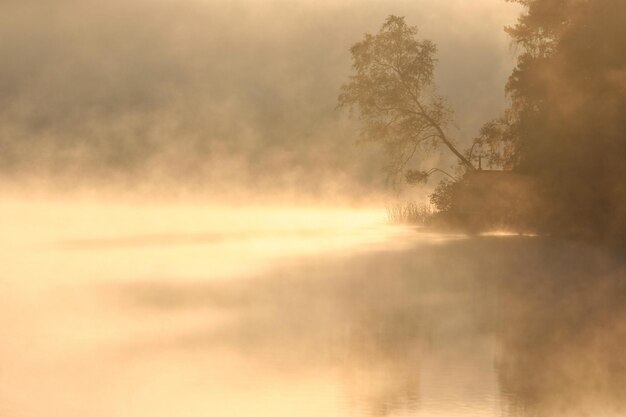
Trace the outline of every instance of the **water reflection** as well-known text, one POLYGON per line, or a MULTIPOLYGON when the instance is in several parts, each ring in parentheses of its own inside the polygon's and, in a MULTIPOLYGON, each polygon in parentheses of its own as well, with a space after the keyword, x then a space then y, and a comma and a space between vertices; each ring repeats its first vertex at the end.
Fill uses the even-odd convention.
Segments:
POLYGON ((623 262, 617 257, 584 246, 526 238, 483 238, 453 242, 441 246, 421 246, 410 251, 382 251, 357 258, 329 261, 322 258, 283 269, 278 268, 263 278, 229 284, 171 285, 156 282, 124 289, 127 295, 141 305, 157 308, 213 308, 229 311, 234 318, 219 328, 191 334, 170 342, 180 348, 222 345, 269 366, 304 372, 321 367, 333 368, 343 387, 343 400, 355 414, 377 416, 404 415, 470 415, 476 411, 483 415, 622 415, 626 410, 626 377, 624 284, 625 272, 623 262))
POLYGON ((115 230, 94 240, 91 229, 72 234, 59 232, 38 242, 56 243, 30 247, 26 238, 15 248, 7 238, 0 242, 10 256, 3 265, 3 313, 0 318, 7 342, 0 346, 0 412, 8 415, 123 416, 207 415, 238 416, 519 416, 617 416, 626 414, 626 264, 620 252, 535 237, 491 236, 462 239, 457 236, 424 235, 411 230, 400 233, 360 227, 352 231, 310 227, 272 233, 260 230, 228 232, 206 225, 207 234, 184 229, 178 233, 156 233, 149 224, 123 233, 115 230), (245 273, 224 277, 223 268, 232 264, 245 273), (355 242, 368 243, 356 250, 355 242))
POLYGON ((500 308, 499 340, 500 344, 497 366, 502 391, 510 396, 508 411, 512 415, 552 416, 556 415, 583 416, 594 415, 613 416, 626 415, 626 304, 626 272, 622 261, 597 251, 570 245, 542 245, 541 259, 548 259, 542 268, 516 274, 514 282, 500 283, 501 298, 506 304, 500 308))

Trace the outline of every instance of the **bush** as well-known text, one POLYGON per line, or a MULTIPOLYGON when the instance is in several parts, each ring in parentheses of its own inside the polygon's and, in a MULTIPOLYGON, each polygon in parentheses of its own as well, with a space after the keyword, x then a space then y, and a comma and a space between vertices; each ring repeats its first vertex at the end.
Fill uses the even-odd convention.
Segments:
POLYGON ((451 211, 453 207, 453 201, 455 192, 458 187, 458 183, 447 179, 443 179, 435 188, 433 192, 430 196, 430 200, 431 204, 435 207, 436 211, 440 213, 446 213, 451 211))

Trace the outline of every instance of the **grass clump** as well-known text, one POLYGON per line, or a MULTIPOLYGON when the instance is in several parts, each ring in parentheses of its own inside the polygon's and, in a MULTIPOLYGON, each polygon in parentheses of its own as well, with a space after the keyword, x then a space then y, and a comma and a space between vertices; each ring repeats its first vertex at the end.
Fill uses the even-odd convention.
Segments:
POLYGON ((397 203, 387 207, 388 221, 393 224, 410 224, 424 226, 430 223, 435 213, 434 209, 429 204, 410 202, 403 203, 397 203))

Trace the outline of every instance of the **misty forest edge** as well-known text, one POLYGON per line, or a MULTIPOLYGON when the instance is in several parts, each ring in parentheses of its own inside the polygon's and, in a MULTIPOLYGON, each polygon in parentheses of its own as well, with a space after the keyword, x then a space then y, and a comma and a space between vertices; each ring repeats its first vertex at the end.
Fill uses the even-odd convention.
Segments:
POLYGON ((407 25, 403 17, 390 15, 376 35, 368 34, 351 48, 353 73, 341 89, 337 105, 359 115, 362 140, 382 143, 390 162, 385 168, 389 181, 396 186, 402 181, 411 184, 425 183, 434 173, 444 177, 429 198, 435 211, 413 204, 391 208, 391 218, 440 227, 453 227, 475 232, 496 228, 620 243, 626 242, 626 113, 626 25, 622 24, 626 11, 626 3, 618 0, 511 0, 522 4, 526 8, 514 26, 504 28, 520 52, 505 89, 510 104, 502 115, 484 124, 468 149, 461 152, 446 130, 452 120, 452 112, 445 99, 437 94, 433 79, 437 48, 432 41, 416 39, 418 28, 407 25), (439 148, 449 151, 459 163, 455 173, 436 168, 425 171, 411 167, 420 156, 439 148))

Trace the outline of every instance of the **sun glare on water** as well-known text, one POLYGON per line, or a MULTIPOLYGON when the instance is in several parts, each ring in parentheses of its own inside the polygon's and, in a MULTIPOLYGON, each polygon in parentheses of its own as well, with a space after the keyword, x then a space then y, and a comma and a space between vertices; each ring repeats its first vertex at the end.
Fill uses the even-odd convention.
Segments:
MULTIPOLYGON (((303 377, 286 383, 281 372, 270 369, 253 370, 249 359, 235 349, 222 349, 218 345, 202 350, 177 349, 175 344, 218 331, 238 317, 236 311, 220 308, 210 302, 185 304, 178 297, 202 300, 210 289, 246 288, 266 281, 270 287, 282 269, 307 265, 323 267, 338 257, 401 249, 418 240, 435 245, 446 237, 419 233, 408 227, 388 225, 385 209, 287 206, 237 206, 190 204, 144 204, 6 199, 0 202, 0 252, 2 256, 0 290, 4 296, 0 323, 9 342, 0 346, 0 356, 6 358, 0 378, 5 397, 0 410, 19 410, 24 417, 45 414, 73 417, 87 414, 98 416, 170 415, 174 409, 188 416, 205 415, 207 408, 221 416, 253 415, 254 398, 290 398, 286 404, 276 400, 269 415, 291 415, 290 405, 303 404, 295 408, 309 409, 313 400, 319 402, 310 415, 344 415, 328 412, 338 401, 336 382, 326 374, 303 377), (261 379, 251 388, 241 389, 252 377, 261 379), (37 393, 35 403, 21 393, 37 393), (150 308, 140 301, 147 297, 150 308)), ((267 329, 269 336, 281 336, 267 329)), ((263 320, 263 311, 254 316, 263 320)), ((312 282, 305 275, 302 282, 312 282)))
POLYGON ((359 209, 318 207, 240 206, 181 204, 160 205, 82 202, 78 203, 6 201, 0 206, 3 236, 0 240, 0 248, 12 257, 5 265, 12 277, 22 276, 36 281, 45 275, 45 282, 162 279, 212 279, 254 274, 278 261, 284 261, 296 256, 339 253, 348 250, 368 250, 390 244, 391 237, 409 233, 407 229, 388 225, 384 210, 376 208, 359 209))

